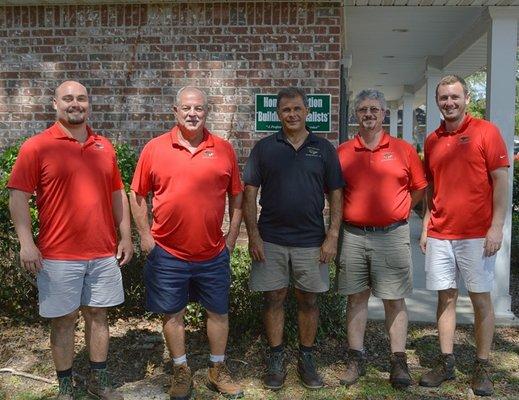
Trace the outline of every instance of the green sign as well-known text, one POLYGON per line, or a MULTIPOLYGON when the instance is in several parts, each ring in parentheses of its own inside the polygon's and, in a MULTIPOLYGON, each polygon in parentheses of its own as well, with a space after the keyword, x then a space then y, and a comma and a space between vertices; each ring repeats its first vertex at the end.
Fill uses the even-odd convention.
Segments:
MULTIPOLYGON (((310 110, 306 122, 307 126, 314 132, 330 132, 331 128, 331 94, 312 94, 307 96, 310 110)), ((281 128, 281 124, 277 115, 276 106, 277 102, 276 95, 272 94, 256 94, 255 113, 255 130, 258 132, 273 132, 277 131, 281 128)))

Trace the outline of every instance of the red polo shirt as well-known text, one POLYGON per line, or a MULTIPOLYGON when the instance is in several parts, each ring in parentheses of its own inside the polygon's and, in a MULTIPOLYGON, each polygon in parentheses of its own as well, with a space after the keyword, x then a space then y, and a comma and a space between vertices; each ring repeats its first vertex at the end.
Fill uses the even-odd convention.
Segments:
POLYGON ((38 211, 39 229, 37 244, 44 258, 62 260, 86 260, 114 255, 116 247, 116 235, 112 210, 112 193, 123 188, 114 150, 110 142, 87 127, 88 139, 82 144, 67 135, 59 123, 55 123, 52 127, 29 139, 22 145, 7 186, 28 193, 36 192, 36 203, 38 211))
POLYGON ((343 220, 354 225, 383 227, 399 221, 405 220, 409 217, 411 201, 410 191, 424 189, 427 185, 421 161, 413 147, 403 140, 392 137, 384 131, 380 141, 375 149, 371 150, 364 146, 359 135, 339 146, 338 153, 344 180, 346 184, 344 189, 343 220))
POLYGON ((453 132, 446 132, 444 123, 427 137, 424 148, 426 174, 428 181, 434 185, 433 203, 428 230, 428 236, 440 239, 455 239, 484 238, 491 224, 493 208, 493 189, 491 177, 489 173, 495 169, 510 166, 506 147, 498 128, 488 121, 474 118, 467 114, 460 128, 453 132))
POLYGON ((224 249, 225 242, 221 228, 224 215, 227 193, 238 195, 242 189, 236 156, 230 143, 204 130, 204 139, 193 155, 178 141, 179 128, 175 127, 170 131, 148 142, 141 153, 131 185, 132 191, 144 197, 152 190, 153 220, 151 231, 156 242, 174 256, 183 260, 202 261, 212 259, 224 249))

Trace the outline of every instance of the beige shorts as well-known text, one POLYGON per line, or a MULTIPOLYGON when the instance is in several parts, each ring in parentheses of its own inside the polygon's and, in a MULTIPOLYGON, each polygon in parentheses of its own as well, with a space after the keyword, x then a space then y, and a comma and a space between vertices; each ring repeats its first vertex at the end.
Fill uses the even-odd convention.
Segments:
POLYGON ((361 229, 346 225, 344 229, 344 237, 341 249, 340 262, 340 269, 338 281, 338 293, 346 295, 358 293, 370 288, 374 296, 382 299, 395 300, 409 296, 412 292, 412 264, 410 247, 409 226, 405 224, 387 232, 366 232, 361 229))
POLYGON ((288 287, 289 283, 290 275, 292 275, 295 287, 303 291, 314 293, 326 292, 329 288, 329 276, 328 265, 320 262, 320 248, 317 247, 309 248, 282 246, 264 241, 264 247, 265 261, 261 262, 253 261, 249 284, 251 291, 272 291, 288 287))

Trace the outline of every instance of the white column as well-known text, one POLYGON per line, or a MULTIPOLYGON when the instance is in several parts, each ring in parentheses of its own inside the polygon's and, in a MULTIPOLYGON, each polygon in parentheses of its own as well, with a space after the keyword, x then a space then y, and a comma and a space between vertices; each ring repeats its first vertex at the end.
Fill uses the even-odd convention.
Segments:
POLYGON ((398 131, 398 102, 394 101, 390 101, 389 103, 388 101, 388 107, 390 111, 390 127, 389 131, 391 135, 392 136, 397 137, 398 131))
MULTIPOLYGON (((509 204, 511 204, 513 179, 513 148, 515 104, 517 35, 518 31, 517 16, 510 13, 509 8, 495 7, 489 7, 489 13, 491 17, 491 22, 488 34, 487 53, 487 113, 486 118, 496 124, 499 128, 507 145, 511 164, 509 171, 509 204)), ((508 207, 504 228, 504 237, 501 250, 497 254, 493 295, 495 312, 498 317, 512 317, 511 306, 511 297, 509 293, 510 279, 511 217, 511 207, 508 207)))
POLYGON ((403 115, 402 119, 403 139, 414 145, 413 135, 414 109, 414 93, 405 91, 403 97, 403 115))
POLYGON ((440 113, 436 103, 436 88, 442 76, 442 71, 431 63, 429 61, 425 72, 426 79, 426 135, 435 130, 438 126, 440 122, 440 113))

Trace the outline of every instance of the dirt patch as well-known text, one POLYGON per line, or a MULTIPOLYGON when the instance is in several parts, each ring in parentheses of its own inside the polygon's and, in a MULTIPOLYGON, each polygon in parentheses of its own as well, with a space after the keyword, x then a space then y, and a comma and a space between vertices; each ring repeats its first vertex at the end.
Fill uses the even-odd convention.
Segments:
MULTIPOLYGON (((383 323, 369 321, 366 337, 369 363, 368 375, 350 389, 339 386, 338 376, 344 351, 343 343, 333 339, 322 341, 317 345, 319 366, 325 380, 326 388, 316 391, 305 390, 300 384, 296 372, 296 351, 289 347, 290 362, 288 378, 285 387, 276 393, 263 389, 261 383, 263 352, 263 342, 260 336, 247 337, 233 334, 229 343, 228 356, 230 367, 243 385, 246 399, 381 399, 462 399, 473 398, 469 389, 470 373, 474 355, 473 334, 471 327, 463 326, 457 330, 455 352, 457 360, 457 380, 444 385, 439 389, 427 389, 414 385, 405 392, 394 391, 387 381, 389 374, 388 364, 389 350, 383 323)), ((109 362, 115 384, 128 400, 139 399, 166 399, 171 363, 162 338, 160 321, 133 318, 129 320, 117 320, 111 326, 111 338, 109 362)), ((44 323, 24 324, 5 318, 0 320, 0 368, 10 368, 51 379, 55 377, 49 346, 49 325, 44 323)), ((519 392, 519 328, 501 327, 496 329, 495 343, 492 358, 495 367, 493 376, 496 390, 496 399, 516 399, 519 392)), ((417 382, 420 375, 430 366, 438 352, 436 329, 432 324, 410 324, 407 353, 413 378, 417 382)), ((195 392, 193 398, 205 400, 223 398, 206 387, 208 348, 204 332, 189 332, 187 337, 189 363, 195 374, 195 392)), ((7 374, 0 374, 0 399, 49 399, 55 392, 55 386, 46 383, 7 374)), ((74 367, 81 400, 90 398, 82 390, 88 369, 88 357, 84 346, 83 325, 80 320, 76 334, 76 357, 74 367)))

